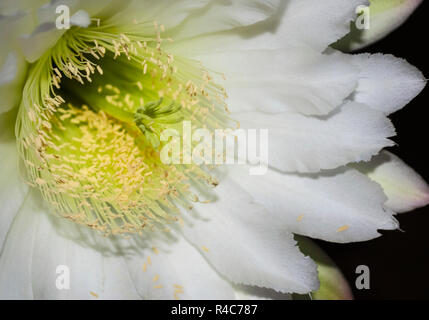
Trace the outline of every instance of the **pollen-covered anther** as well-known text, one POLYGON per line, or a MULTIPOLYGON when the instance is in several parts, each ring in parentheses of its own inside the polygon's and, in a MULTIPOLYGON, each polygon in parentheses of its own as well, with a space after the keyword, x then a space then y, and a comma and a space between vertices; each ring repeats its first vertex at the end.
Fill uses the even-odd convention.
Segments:
POLYGON ((180 195, 178 191, 186 186, 186 177, 179 171, 164 166, 159 160, 159 155, 145 144, 138 144, 139 132, 115 120, 102 111, 97 113, 84 106, 77 108, 70 105, 60 110, 55 118, 51 119, 52 129, 45 129, 39 138, 42 142, 37 144, 46 146, 40 152, 40 157, 49 159, 49 166, 39 172, 42 177, 36 178, 36 183, 45 195, 53 199, 51 203, 68 218, 100 229, 111 227, 113 232, 129 232, 140 227, 152 225, 154 222, 172 219, 173 210, 166 211, 162 206, 173 209, 171 201, 180 195), (169 174, 165 175, 165 170, 169 170, 169 174))
POLYGON ((74 221, 107 233, 129 233, 175 221, 181 221, 179 208, 188 208, 192 199, 198 199, 191 191, 191 184, 202 180, 206 185, 217 184, 205 168, 194 165, 163 164, 160 158, 161 143, 159 136, 164 129, 171 128, 182 134, 181 120, 191 121, 194 127, 211 129, 224 128, 229 123, 224 100, 226 94, 223 88, 215 83, 214 76, 196 62, 172 55, 162 49, 164 27, 155 23, 155 34, 152 38, 146 35, 152 32, 146 23, 139 23, 120 27, 98 22, 87 28, 70 28, 53 48, 32 66, 25 88, 17 126, 18 145, 27 173, 29 184, 38 188, 57 213, 74 221))

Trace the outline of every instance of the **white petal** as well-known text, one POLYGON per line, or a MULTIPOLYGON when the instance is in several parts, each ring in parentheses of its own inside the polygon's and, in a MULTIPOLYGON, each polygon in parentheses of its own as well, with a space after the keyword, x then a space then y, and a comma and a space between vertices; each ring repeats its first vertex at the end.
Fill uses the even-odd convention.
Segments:
POLYGON ((400 159, 396 156, 389 152, 385 151, 368 162, 356 164, 353 166, 381 185, 388 198, 386 206, 395 211, 400 213, 410 211, 416 208, 424 206, 429 203, 429 187, 422 177, 400 159))
MULTIPOLYGON (((41 57, 43 53, 53 47, 66 30, 56 28, 56 19, 60 16, 56 11, 59 4, 54 1, 44 5, 37 10, 38 20, 38 24, 36 28, 27 34, 22 34, 20 38, 20 43, 23 53, 28 61, 32 63, 41 57)), ((69 7, 71 18, 70 20, 72 25, 77 25, 85 28, 89 23, 89 17, 92 16, 106 20, 112 16, 119 13, 126 8, 128 1, 111 0, 102 2, 95 0, 64 0, 60 3, 69 7)))
MULTIPOLYGON (((369 2, 362 0, 350 0, 346 1, 340 0, 290 0, 281 2, 274 15, 259 23, 251 25, 245 28, 237 28, 227 32, 206 34, 186 41, 178 41, 177 46, 191 48, 199 52, 207 53, 219 50, 225 51, 243 49, 276 49, 294 46, 301 46, 313 49, 321 53, 329 46, 350 31, 350 21, 356 19, 356 7, 369 2)), ((206 27, 204 21, 195 28, 204 30, 206 27)), ((198 30, 193 32, 197 34, 198 30)))
POLYGON ((26 64, 19 49, 18 35, 30 29, 32 25, 32 20, 30 14, 26 13, 18 13, 6 16, 0 15, 0 40, 2 44, 0 48, 0 95, 2 99, 0 103, 0 114, 11 109, 19 102, 21 95, 21 87, 24 80, 26 68, 26 64))
MULTIPOLYGON (((268 163, 277 169, 287 172, 317 172, 323 169, 332 169, 350 162, 355 162, 363 160, 367 161, 384 147, 393 145, 392 141, 386 138, 394 135, 394 129, 391 123, 383 114, 364 105, 353 102, 348 102, 336 112, 330 116, 322 118, 308 117, 298 114, 289 113, 273 114, 266 114, 259 112, 252 112, 233 114, 233 117, 239 121, 242 128, 247 129, 269 129, 268 152, 268 163)), ((247 159, 251 162, 255 159, 247 159)))
POLYGON ((48 216, 42 206, 41 201, 36 192, 32 192, 27 198, 12 226, 0 259, 0 297, 8 299, 88 299, 92 297, 90 291, 99 294, 101 298, 134 297, 127 293, 133 291, 132 283, 128 280, 128 285, 122 275, 127 275, 126 268, 118 271, 118 265, 106 262, 99 252, 82 246, 77 239, 70 240, 57 234, 57 231, 68 232, 67 228, 55 230, 53 221, 58 218, 48 216), (56 287, 57 276, 57 267, 62 265, 68 266, 70 273, 70 290, 61 290, 56 287))
POLYGON ((356 87, 358 71, 346 58, 324 55, 310 49, 301 47, 275 50, 252 50, 217 52, 213 54, 194 56, 210 69, 223 73, 226 77, 225 86, 229 97, 227 103, 232 111, 242 111, 257 110, 269 112, 294 111, 309 115, 318 115, 327 114, 342 104, 343 100, 351 94, 356 87))
MULTIPOLYGON (((71 17, 71 22, 79 17, 79 16, 85 19, 80 21, 87 25, 87 20, 83 15, 98 18, 104 21, 121 12, 127 8, 130 2, 129 0, 106 0, 102 1, 96 0, 61 0, 61 2, 54 1, 48 2, 38 8, 37 12, 38 24, 53 23, 61 14, 56 12, 57 8, 60 4, 65 5, 69 8, 71 17)), ((80 23, 76 25, 81 25, 80 23)))
POLYGON ((0 299, 33 299, 32 277, 31 274, 32 265, 33 245, 39 221, 37 215, 34 214, 37 207, 33 200, 33 197, 28 196, 16 217, 9 232, 0 256, 0 299))
POLYGON ((19 11, 23 11, 27 10, 32 11, 38 8, 49 1, 50 0, 18 0, 20 1, 14 0, 3 0, 0 4, 0 14, 5 15, 9 15, 14 14, 19 11))
POLYGON ((32 280, 34 299, 136 299, 140 298, 135 289, 124 260, 112 249, 113 245, 109 240, 89 229, 78 226, 73 223, 49 214, 38 205, 38 211, 32 212, 40 222, 33 245, 31 282, 32 280), (57 280, 64 274, 62 269, 56 269, 60 266, 66 266, 70 273, 70 289, 63 289, 57 287, 57 280))
POLYGON ((158 25, 164 25, 167 30, 176 27, 184 21, 195 15, 198 16, 205 12, 204 7, 209 4, 212 0, 177 0, 173 1, 169 0, 159 0, 155 1, 151 0, 134 0, 124 11, 114 17, 115 23, 131 22, 134 18, 138 21, 147 22, 151 23, 156 21, 158 25))
POLYGON ((295 42, 302 43, 322 51, 329 45, 339 39, 350 31, 350 21, 354 20, 356 16, 356 8, 360 5, 368 4, 368 1, 356 0, 326 0, 322 1, 318 0, 293 0, 288 2, 286 9, 286 14, 280 27, 281 31, 281 40, 287 42, 295 42))
MULTIPOLYGON (((169 28, 177 25, 197 10, 205 6, 211 0, 181 0, 177 1, 163 0, 155 2, 151 0, 137 1, 130 1, 116 0, 104 1, 101 5, 99 0, 65 0, 60 3, 68 6, 72 15, 71 20, 72 24, 84 27, 88 25, 88 16, 99 18, 112 24, 132 23, 134 17, 137 21, 162 23, 169 28)), ((21 36, 21 45, 26 59, 30 62, 36 61, 44 52, 52 47, 63 34, 66 30, 58 30, 54 24, 58 16, 56 9, 58 5, 56 2, 51 2, 39 8, 37 13, 39 25, 29 34, 21 36)))
MULTIPOLYGON (((237 0, 231 1, 211 0, 207 6, 202 10, 190 17, 181 24, 177 30, 173 31, 172 35, 173 39, 178 40, 197 36, 203 34, 213 33, 256 24, 267 19, 277 11, 282 0, 267 0, 263 1, 257 0, 237 0)), ((173 14, 174 11, 168 10, 173 14)))
POLYGON ((11 82, 17 77, 18 69, 17 71, 18 67, 17 64, 18 64, 16 55, 11 52, 10 52, 7 57, 0 71, 0 87, 3 88, 4 84, 11 82))
POLYGON ((17 152, 15 143, 6 143, 0 142, 0 161, 1 165, 0 170, 0 201, 2 209, 1 208, 0 223, 0 250, 2 247, 5 239, 13 220, 18 212, 22 204, 27 193, 28 189, 22 180, 22 178, 19 174, 17 166, 18 160, 17 152))
POLYGON ((35 191, 28 199, 14 223, 9 234, 0 262, 0 298, 68 299, 134 299, 145 298, 172 299, 176 297, 182 299, 233 299, 233 288, 215 272, 195 249, 183 239, 175 241, 156 241, 158 237, 154 234, 144 237, 138 236, 128 239, 110 237, 105 238, 90 229, 82 227, 64 219, 48 214, 35 191), (65 272, 59 267, 66 266, 70 272, 70 289, 57 289, 57 279, 65 272), (15 264, 21 265, 16 269, 15 264))
POLYGON ((32 63, 39 59, 46 51, 53 47, 60 37, 64 34, 65 30, 60 30, 56 28, 54 23, 45 23, 36 28, 36 30, 30 35, 22 35, 20 39, 23 53, 28 62, 32 63))
POLYGON ((360 72, 358 86, 354 94, 353 99, 358 102, 364 103, 387 114, 392 113, 402 108, 406 105, 416 96, 422 91, 426 84, 426 80, 423 75, 419 70, 402 59, 396 58, 392 55, 374 54, 361 54, 351 56, 352 62, 360 68, 360 72))
POLYGON ((18 171, 18 155, 13 132, 13 123, 10 123, 16 119, 9 113, 0 115, 0 161, 1 165, 0 170, 0 203, 2 207, 0 217, 0 251, 3 246, 4 241, 11 225, 23 202, 28 190, 18 171))
POLYGON ((239 184, 254 197, 256 203, 262 205, 276 217, 279 227, 283 226, 294 233, 305 235, 314 238, 343 243, 357 241, 365 241, 380 236, 378 229, 392 230, 397 228, 397 223, 390 210, 384 208, 383 205, 387 199, 379 185, 373 182, 364 175, 355 170, 338 169, 320 174, 303 175, 283 174, 270 169, 266 175, 260 176, 250 176, 245 168, 234 168, 228 171, 228 176, 239 184))
POLYGON ((194 209, 186 219, 183 229, 185 235, 202 253, 210 262, 214 268, 229 280, 235 283, 270 288, 280 292, 287 293, 294 292, 305 293, 317 288, 318 282, 314 264, 311 260, 300 253, 291 234, 284 230, 273 217, 260 206, 254 203, 253 198, 248 194, 237 184, 229 180, 223 180, 216 189, 216 198, 212 203, 196 204, 194 209))
POLYGON ((0 95, 2 99, 0 103, 0 114, 4 112, 8 111, 18 104, 20 100, 22 93, 21 87, 23 83, 25 75, 26 65, 24 59, 16 54, 15 52, 9 52, 9 53, 4 63, 0 68, 0 95))
POLYGON ((62 219, 51 217, 50 222, 44 213, 34 246, 33 263, 33 289, 35 298, 52 299, 64 298, 81 299, 95 298, 104 299, 216 299, 229 299, 233 297, 232 287, 213 270, 196 250, 183 239, 172 240, 168 241, 155 233, 146 236, 138 235, 128 240, 111 238, 105 239, 91 230, 82 228, 62 219), (71 273, 71 290, 58 291, 55 286, 56 277, 55 270, 58 265, 64 265, 69 266, 71 273))
POLYGON ((217 273, 207 262, 197 250, 181 237, 175 239, 171 239, 168 242, 164 240, 152 245, 154 249, 150 247, 139 254, 135 254, 126 258, 127 264, 134 283, 140 295, 145 299, 234 299, 234 292, 232 286, 220 276, 217 273))
POLYGON ((71 25, 77 26, 85 28, 89 26, 91 22, 89 14, 84 10, 80 10, 71 16, 70 21, 71 25))

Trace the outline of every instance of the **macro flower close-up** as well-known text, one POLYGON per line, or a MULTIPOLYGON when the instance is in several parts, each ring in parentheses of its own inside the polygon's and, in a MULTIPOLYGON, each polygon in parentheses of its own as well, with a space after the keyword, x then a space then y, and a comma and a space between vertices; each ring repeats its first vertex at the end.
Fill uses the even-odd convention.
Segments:
POLYGON ((340 244, 378 239, 381 230, 400 231, 397 215, 429 204, 429 187, 422 177, 386 148, 394 146, 395 127, 388 117, 411 102, 426 86, 425 76, 406 60, 389 54, 349 53, 381 38, 403 23, 421 1, 382 1, 342 0, 33 0, 0 0, 0 273, 0 299, 291 299, 297 296, 319 299, 352 299, 352 293, 342 273, 311 238, 340 244), (360 33, 361 39, 345 37, 373 4, 373 29, 360 33))

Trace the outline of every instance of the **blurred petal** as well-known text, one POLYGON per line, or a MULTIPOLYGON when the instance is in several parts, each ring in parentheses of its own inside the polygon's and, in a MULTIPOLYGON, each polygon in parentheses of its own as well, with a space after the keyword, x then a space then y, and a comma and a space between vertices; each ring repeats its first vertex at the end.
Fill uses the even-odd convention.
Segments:
POLYGON ((41 6, 49 2, 49 0, 2 0, 0 3, 0 14, 8 15, 13 14, 14 14, 19 11, 35 11, 41 6))
POLYGON ((1 98, 0 105, 0 114, 4 112, 8 111, 18 104, 22 95, 21 87, 23 83, 25 74, 26 66, 24 59, 13 52, 10 52, 4 62, 3 66, 0 66, 0 94, 1 98))
POLYGON ((395 155, 389 152, 385 151, 373 158, 370 162, 355 164, 356 168, 381 185, 388 198, 386 206, 399 213, 410 211, 416 208, 424 206, 429 203, 429 187, 422 177, 395 155))
MULTIPOLYGON (((155 21, 159 24, 164 25, 167 30, 176 27, 186 20, 191 16, 197 16, 207 11, 203 9, 213 0, 177 0, 173 1, 169 0, 159 0, 155 1, 151 0, 133 0, 129 6, 114 17, 116 23, 126 23, 133 20, 134 17, 138 21, 144 21, 151 22, 155 21)), ((124 0, 116 0, 115 1, 121 2, 124 0)))
POLYGON ((0 193, 1 214, 0 233, 0 250, 2 250, 4 242, 10 227, 24 201, 28 188, 22 179, 18 170, 18 156, 14 133, 14 128, 15 114, 13 111, 0 115, 0 193))
POLYGON ((32 63, 39 59, 42 55, 54 45, 63 34, 66 30, 60 30, 56 28, 54 23, 46 23, 37 27, 35 31, 29 35, 22 35, 20 39, 22 51, 25 57, 28 62, 32 63))
MULTIPOLYGON (((52 1, 38 8, 37 13, 37 25, 35 29, 20 36, 20 45, 24 55, 28 62, 32 63, 41 57, 43 53, 50 49, 67 30, 61 29, 57 29, 55 22, 58 16, 56 9, 59 2, 52 1)), ((88 25, 90 16, 96 16, 101 19, 106 19, 116 14, 125 9, 129 2, 124 0, 109 0, 101 3, 97 0, 62 0, 60 4, 69 6, 71 18, 70 19, 72 25, 76 25, 84 27, 88 25)))
MULTIPOLYGON (((272 15, 278 10, 281 0, 267 0, 263 1, 257 0, 237 0, 231 1, 215 0, 211 0, 206 7, 197 14, 191 15, 179 26, 177 30, 173 30, 172 37, 177 40, 194 37, 203 34, 219 32, 236 28, 249 26, 265 20, 272 15)), ((169 8, 163 13, 170 21, 173 17, 177 15, 173 8, 169 8), (166 16, 169 12, 171 17, 166 16)), ((184 3, 180 6, 189 5, 188 1, 174 1, 179 4, 184 3)))
MULTIPOLYGON (((177 49, 178 47, 187 48, 190 52, 205 53, 227 50, 265 49, 269 50, 276 49, 283 49, 289 47, 301 47, 310 48, 320 53, 324 51, 328 46, 348 33, 350 29, 350 22, 356 18, 356 7, 369 2, 365 0, 349 0, 345 1, 331 0, 290 0, 282 1, 280 6, 276 6, 275 14, 268 16, 266 20, 260 19, 260 23, 249 24, 244 28, 236 28, 226 32, 216 32, 198 37, 177 41, 173 46, 177 49)), ((247 1, 256 4, 266 9, 267 5, 261 6, 261 1, 247 1)), ((208 28, 204 22, 197 27, 203 30, 208 28)), ((227 11, 223 13, 227 18, 230 14, 227 11)), ((195 29, 194 34, 199 31, 195 29)))
POLYGON ((32 265, 33 245, 39 222, 36 214, 33 214, 37 208, 34 204, 32 197, 27 197, 26 200, 16 216, 10 229, 0 255, 0 299, 34 299, 31 271, 32 265))
POLYGON ((29 13, 19 12, 9 15, 0 15, 0 39, 1 43, 0 50, 0 94, 1 98, 0 105, 0 114, 9 110, 16 106, 21 97, 21 87, 23 83, 27 66, 20 50, 18 38, 21 33, 30 30, 32 26, 32 19, 29 13))

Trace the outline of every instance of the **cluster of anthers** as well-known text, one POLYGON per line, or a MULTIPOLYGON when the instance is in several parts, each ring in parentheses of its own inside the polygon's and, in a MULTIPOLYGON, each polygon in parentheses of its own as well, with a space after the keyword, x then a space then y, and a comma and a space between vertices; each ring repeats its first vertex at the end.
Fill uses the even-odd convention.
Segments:
POLYGON ((162 51, 163 41, 161 35, 166 29, 156 24, 136 22, 119 26, 107 21, 103 23, 96 19, 88 28, 73 27, 64 34, 62 38, 31 67, 24 90, 16 127, 19 151, 24 164, 28 183, 39 190, 55 212, 75 222, 89 226, 106 234, 139 232, 146 227, 160 226, 167 230, 166 221, 180 221, 181 209, 190 207, 192 201, 199 201, 194 191, 203 185, 217 184, 208 168, 191 164, 164 164, 160 158, 160 149, 163 143, 159 138, 161 130, 172 127, 183 135, 181 120, 191 121, 193 127, 216 129, 229 126, 224 89, 215 83, 210 73, 197 62, 162 51))

